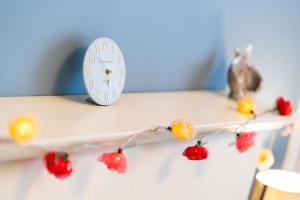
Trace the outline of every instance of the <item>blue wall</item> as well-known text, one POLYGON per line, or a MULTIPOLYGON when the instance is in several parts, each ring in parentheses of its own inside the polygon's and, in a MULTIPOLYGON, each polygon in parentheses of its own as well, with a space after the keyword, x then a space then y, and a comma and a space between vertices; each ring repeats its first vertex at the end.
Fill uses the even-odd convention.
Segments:
POLYGON ((0 48, 1 71, 0 76, 0 96, 27 95, 76 94, 86 94, 82 79, 81 70, 84 53, 89 44, 96 38, 100 36, 107 36, 113 38, 119 45, 123 51, 125 57, 127 72, 125 91, 152 91, 175 90, 206 88, 211 89, 223 89, 225 84, 225 66, 223 14, 223 1, 219 0, 212 1, 208 0, 204 1, 192 0, 187 1, 155 0, 142 1, 138 0, 117 0, 105 1, 101 0, 69 1, 56 0, 48 1, 29 0, 25 1, 10 0, 0 1, 0 25, 1 29, 0 48))

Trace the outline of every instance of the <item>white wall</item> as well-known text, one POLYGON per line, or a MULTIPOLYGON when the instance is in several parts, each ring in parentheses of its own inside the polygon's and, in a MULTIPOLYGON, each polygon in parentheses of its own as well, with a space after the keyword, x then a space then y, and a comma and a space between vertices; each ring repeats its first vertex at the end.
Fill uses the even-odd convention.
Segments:
POLYGON ((257 143, 256 147, 243 154, 237 153, 234 146, 228 148, 228 144, 234 140, 234 135, 212 136, 208 137, 209 158, 204 161, 189 161, 180 154, 188 144, 194 144, 194 142, 169 142, 158 144, 152 144, 128 148, 124 152, 128 158, 128 173, 120 175, 109 171, 101 164, 95 161, 100 152, 83 153, 79 155, 72 156, 71 158, 74 163, 75 170, 71 177, 62 181, 57 180, 48 174, 44 168, 40 159, 36 159, 20 162, 2 164, 0 168, 0 189, 1 199, 43 199, 134 199, 145 199, 149 200, 158 199, 199 199, 216 200, 220 199, 237 200, 247 199, 247 198, 255 168, 256 155, 262 140, 262 135, 257 137, 257 143))

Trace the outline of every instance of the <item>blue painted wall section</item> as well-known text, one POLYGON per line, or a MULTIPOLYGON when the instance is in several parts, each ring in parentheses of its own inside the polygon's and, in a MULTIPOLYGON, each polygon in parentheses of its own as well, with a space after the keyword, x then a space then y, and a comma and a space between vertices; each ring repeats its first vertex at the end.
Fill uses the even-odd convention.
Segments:
POLYGON ((148 1, 130 0, 113 0, 109 1, 97 0, 75 1, 64 1, 54 0, 45 2, 34 0, 23 1, 9 0, 0 1, 0 56, 1 62, 0 85, 0 96, 29 95, 76 94, 86 94, 81 73, 84 53, 89 44, 99 36, 108 36, 115 40, 121 48, 125 57, 127 72, 125 91, 158 91, 196 89, 202 88, 213 89, 223 89, 225 84, 225 63, 223 21, 223 1, 219 0, 212 1, 208 0, 203 1, 191 0, 187 1, 155 0, 148 1))

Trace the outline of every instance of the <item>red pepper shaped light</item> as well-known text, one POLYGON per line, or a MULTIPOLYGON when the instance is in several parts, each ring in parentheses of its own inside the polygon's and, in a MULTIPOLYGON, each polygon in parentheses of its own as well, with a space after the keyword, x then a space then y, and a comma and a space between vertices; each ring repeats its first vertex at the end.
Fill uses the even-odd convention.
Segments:
POLYGON ((241 153, 246 151, 251 147, 255 145, 255 143, 254 139, 256 135, 256 133, 254 132, 242 132, 244 133, 237 134, 236 141, 235 143, 237 151, 241 153))
POLYGON ((119 173, 123 173, 126 171, 127 167, 127 159, 123 153, 122 154, 122 149, 118 149, 118 151, 117 152, 103 153, 100 157, 99 155, 98 161, 102 162, 106 165, 109 170, 118 172, 119 173))
POLYGON ((282 97, 278 97, 280 98, 277 98, 276 103, 276 109, 280 115, 284 116, 288 116, 291 115, 292 111, 292 107, 290 101, 286 100, 282 97))
POLYGON ((68 154, 63 152, 48 152, 44 157, 44 163, 49 173, 53 174, 56 178, 63 179, 71 175, 72 171, 72 166, 70 160, 68 160, 68 154))
POLYGON ((208 156, 208 150, 204 147, 202 146, 201 141, 198 141, 196 145, 194 146, 190 146, 185 149, 183 153, 184 154, 182 155, 187 157, 187 159, 192 160, 203 160, 207 158, 208 156))

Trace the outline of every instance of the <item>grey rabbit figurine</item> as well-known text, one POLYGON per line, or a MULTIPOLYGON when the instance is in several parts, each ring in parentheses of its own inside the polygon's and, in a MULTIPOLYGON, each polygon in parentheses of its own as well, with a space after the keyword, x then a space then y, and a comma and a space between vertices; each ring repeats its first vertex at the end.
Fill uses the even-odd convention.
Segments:
POLYGON ((227 79, 230 89, 229 98, 233 99, 234 100, 238 100, 248 95, 249 92, 255 92, 261 87, 262 79, 261 75, 257 72, 254 66, 249 63, 252 51, 252 45, 249 45, 245 50, 245 54, 241 54, 240 50, 236 48, 235 52, 234 57, 230 65, 227 76, 228 80, 227 79))

